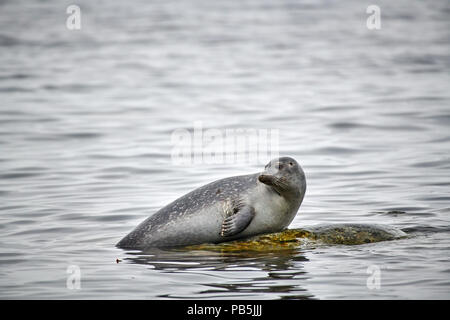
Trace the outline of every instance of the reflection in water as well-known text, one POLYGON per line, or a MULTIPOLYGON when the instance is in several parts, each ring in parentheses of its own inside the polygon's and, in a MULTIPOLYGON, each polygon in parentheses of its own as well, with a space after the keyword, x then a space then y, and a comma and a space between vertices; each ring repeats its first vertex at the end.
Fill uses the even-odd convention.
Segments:
MULTIPOLYGON (((282 299, 294 298, 299 299, 308 299, 314 296, 301 286, 301 281, 308 278, 302 264, 308 260, 299 249, 288 249, 270 252, 257 252, 253 251, 231 252, 191 251, 179 249, 152 249, 151 251, 141 252, 127 252, 128 256, 124 258, 124 262, 145 265, 156 270, 167 273, 194 273, 198 272, 215 274, 218 270, 222 277, 227 277, 227 272, 231 273, 248 272, 256 276, 236 281, 202 283, 207 289, 195 293, 191 298, 196 298, 195 294, 208 295, 220 294, 221 297, 225 297, 229 294, 236 293, 250 294, 265 293, 276 293, 282 299)), ((165 297, 170 295, 162 295, 165 297)))
MULTIPOLYGON (((290 299, 294 297, 298 299, 314 298, 313 294, 309 293, 301 284, 310 278, 305 270, 305 263, 309 262, 304 253, 307 250, 314 250, 333 245, 343 245, 352 246, 406 238, 407 234, 397 229, 385 225, 365 224, 330 224, 285 230, 277 233, 266 234, 240 240, 215 244, 202 244, 178 248, 164 249, 151 248, 144 251, 128 251, 124 262, 149 266, 152 271, 169 274, 189 274, 193 275, 198 273, 214 275, 208 282, 201 281, 202 289, 191 293, 191 299, 196 294, 204 296, 215 295, 225 296, 236 293, 253 295, 270 294, 275 294, 281 299, 290 299), (216 275, 220 275, 219 279, 227 278, 229 273, 235 277, 226 282, 218 281, 216 275), (246 278, 236 277, 236 273, 247 274, 246 278)), ((173 294, 164 294, 160 297, 180 297, 173 294)))

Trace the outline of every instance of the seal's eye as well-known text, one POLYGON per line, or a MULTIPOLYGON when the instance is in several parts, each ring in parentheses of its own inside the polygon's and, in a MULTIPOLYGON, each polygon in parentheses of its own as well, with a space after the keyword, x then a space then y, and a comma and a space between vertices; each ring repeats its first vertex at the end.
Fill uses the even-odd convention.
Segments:
POLYGON ((289 162, 289 165, 292 166, 293 166, 293 162, 289 162))

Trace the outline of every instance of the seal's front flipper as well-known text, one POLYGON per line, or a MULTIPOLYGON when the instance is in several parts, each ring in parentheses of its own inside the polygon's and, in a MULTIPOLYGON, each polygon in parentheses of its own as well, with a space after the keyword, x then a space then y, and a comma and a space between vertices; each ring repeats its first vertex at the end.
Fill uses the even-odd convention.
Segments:
POLYGON ((241 232, 249 225, 253 218, 255 214, 255 209, 251 206, 245 205, 243 206, 235 207, 227 216, 223 221, 221 231, 221 237, 229 237, 237 234, 241 232))

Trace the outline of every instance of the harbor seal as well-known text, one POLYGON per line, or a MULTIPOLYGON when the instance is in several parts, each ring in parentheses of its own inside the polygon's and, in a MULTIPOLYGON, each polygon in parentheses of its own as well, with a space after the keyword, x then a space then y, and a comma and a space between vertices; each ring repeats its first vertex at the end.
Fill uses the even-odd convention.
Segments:
POLYGON ((266 166, 263 172, 248 175, 236 176, 222 179, 203 186, 179 198, 161 209, 140 224, 116 245, 121 248, 144 249, 152 247, 171 247, 192 245, 206 243, 218 243, 268 233, 279 232, 288 226, 294 218, 303 200, 306 189, 306 178, 301 166, 291 157, 282 157, 271 161, 266 166))

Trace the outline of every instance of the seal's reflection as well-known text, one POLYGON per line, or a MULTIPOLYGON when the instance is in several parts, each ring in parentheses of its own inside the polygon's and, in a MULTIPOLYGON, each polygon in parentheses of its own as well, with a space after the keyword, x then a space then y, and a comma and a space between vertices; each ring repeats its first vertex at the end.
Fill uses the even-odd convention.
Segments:
POLYGON ((124 262, 146 265, 157 271, 165 273, 193 273, 203 272, 212 275, 213 280, 219 278, 221 282, 200 283, 208 288, 195 292, 200 298, 215 295, 225 296, 232 293, 251 294, 278 293, 281 299, 310 299, 315 297, 300 286, 302 281, 308 279, 308 275, 304 270, 304 263, 309 261, 298 248, 265 252, 244 251, 240 252, 213 252, 205 250, 171 249, 153 249, 149 251, 131 251, 127 252, 128 257, 123 258, 124 262), (242 281, 236 280, 236 274, 240 272, 247 272, 253 276, 247 277, 242 277, 242 281), (222 281, 228 279, 231 281, 222 281))

